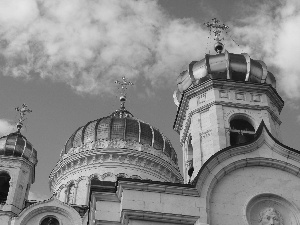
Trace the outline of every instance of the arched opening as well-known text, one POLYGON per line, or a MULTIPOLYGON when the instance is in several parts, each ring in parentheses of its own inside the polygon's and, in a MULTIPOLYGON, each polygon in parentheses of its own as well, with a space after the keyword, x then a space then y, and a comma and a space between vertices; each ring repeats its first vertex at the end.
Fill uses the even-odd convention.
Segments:
POLYGON ((67 193, 67 203, 70 204, 74 204, 75 200, 75 184, 73 183, 71 183, 68 188, 67 193))
POLYGON ((192 138, 193 137, 189 136, 188 143, 187 142, 186 157, 186 168, 187 174, 189 177, 189 182, 190 182, 192 175, 194 171, 193 162, 193 153, 192 138))
POLYGON ((59 225, 59 221, 54 217, 52 216, 48 216, 42 220, 40 224, 41 225, 59 225))
POLYGON ((8 174, 5 172, 1 172, 0 175, 0 204, 3 205, 6 203, 7 198, 10 186, 9 182, 11 178, 10 178, 9 174, 8 174))
POLYGON ((238 115, 239 116, 235 116, 230 122, 230 145, 236 145, 248 142, 254 139, 255 134, 255 130, 251 122, 248 118, 244 116, 238 115))

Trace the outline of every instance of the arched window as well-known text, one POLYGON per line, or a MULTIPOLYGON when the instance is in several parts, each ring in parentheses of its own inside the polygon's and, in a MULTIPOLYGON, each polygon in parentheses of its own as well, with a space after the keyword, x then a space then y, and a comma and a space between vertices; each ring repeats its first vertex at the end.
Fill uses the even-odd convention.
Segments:
POLYGON ((230 121, 230 145, 236 145, 244 143, 250 141, 254 139, 255 131, 255 130, 251 122, 247 117, 240 115, 239 115, 235 117, 230 121))
POLYGON ((0 204, 3 205, 6 203, 7 198, 9 190, 10 185, 9 182, 11 178, 10 177, 6 172, 1 172, 0 175, 0 204))
POLYGON ((42 220, 40 224, 41 225, 59 225, 59 221, 54 217, 52 216, 48 216, 42 220))
POLYGON ((67 203, 70 204, 74 204, 75 200, 75 184, 73 183, 71 183, 68 188, 67 195, 67 203))
POLYGON ((189 177, 189 182, 190 182, 192 175, 194 171, 193 162, 193 153, 192 138, 193 137, 189 136, 188 143, 187 142, 186 157, 186 170, 187 174, 189 177))

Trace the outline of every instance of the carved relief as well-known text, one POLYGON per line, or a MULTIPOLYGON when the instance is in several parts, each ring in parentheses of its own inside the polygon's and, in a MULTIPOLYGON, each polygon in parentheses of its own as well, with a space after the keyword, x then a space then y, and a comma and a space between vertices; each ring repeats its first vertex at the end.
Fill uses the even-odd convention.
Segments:
POLYGON ((219 94, 220 98, 228 98, 228 92, 225 90, 220 90, 219 94))
POLYGON ((252 101, 257 102, 261 102, 261 94, 252 94, 252 101))
POLYGON ((246 210, 246 218, 249 225, 283 225, 287 224, 292 225, 296 225, 300 224, 299 211, 296 206, 280 196, 272 194, 261 194, 252 198, 247 205, 246 210))
POLYGON ((235 95, 237 100, 243 100, 244 102, 245 98, 245 93, 241 92, 237 92, 236 95, 235 95))
POLYGON ((278 211, 273 208, 267 208, 260 212, 259 219, 259 225, 284 225, 282 216, 281 215, 278 211))
POLYGON ((206 100, 206 93, 204 93, 200 94, 197 98, 197 106, 205 102, 206 100))

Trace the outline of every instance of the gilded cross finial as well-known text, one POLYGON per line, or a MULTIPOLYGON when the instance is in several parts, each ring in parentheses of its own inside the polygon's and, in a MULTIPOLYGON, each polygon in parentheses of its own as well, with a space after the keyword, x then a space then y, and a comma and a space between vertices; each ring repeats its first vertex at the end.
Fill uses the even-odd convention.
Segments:
POLYGON ((27 104, 23 103, 22 106, 23 107, 18 107, 14 109, 18 112, 19 112, 20 116, 17 124, 18 133, 20 133, 20 131, 23 125, 23 123, 26 118, 25 119, 26 114, 33 112, 32 111, 32 110, 28 108, 27 104))
POLYGON ((220 21, 218 19, 214 18, 213 17, 211 24, 210 22, 204 23, 209 29, 211 35, 211 32, 213 32, 215 36, 214 40, 218 41, 217 42, 216 46, 215 44, 215 49, 217 53, 221 53, 223 49, 224 46, 223 45, 220 41, 224 39, 223 37, 222 39, 220 38, 221 32, 230 28, 227 25, 223 24, 219 24, 220 21))
POLYGON ((124 75, 122 78, 122 81, 116 80, 115 83, 116 84, 118 85, 118 89, 120 90, 121 95, 120 97, 121 105, 122 109, 124 106, 125 100, 126 102, 127 87, 130 86, 134 85, 134 84, 126 79, 124 75))

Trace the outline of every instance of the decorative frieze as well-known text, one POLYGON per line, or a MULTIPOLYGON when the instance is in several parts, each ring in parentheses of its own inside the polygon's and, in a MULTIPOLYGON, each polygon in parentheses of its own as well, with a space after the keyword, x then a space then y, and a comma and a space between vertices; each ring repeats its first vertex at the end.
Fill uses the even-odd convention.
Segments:
POLYGON ((236 92, 235 94, 236 100, 240 100, 245 101, 245 93, 243 92, 236 92))
POLYGON ((220 90, 219 93, 219 97, 222 98, 228 98, 228 91, 226 90, 220 90))

